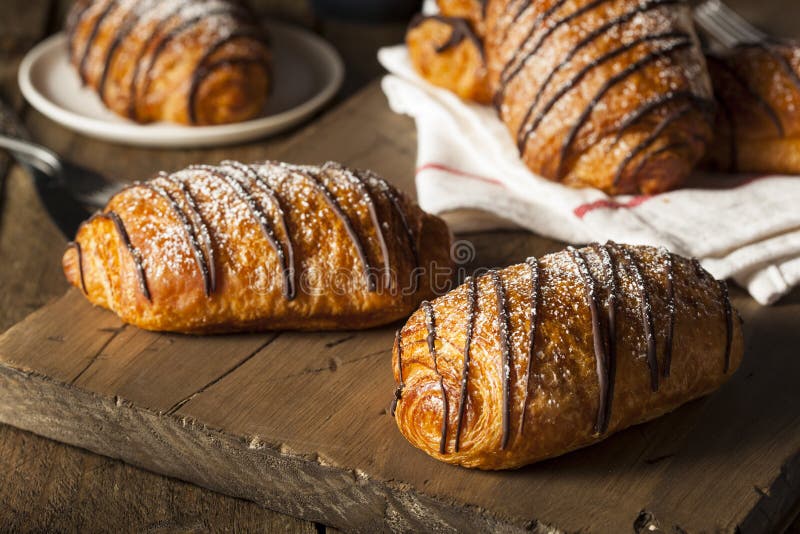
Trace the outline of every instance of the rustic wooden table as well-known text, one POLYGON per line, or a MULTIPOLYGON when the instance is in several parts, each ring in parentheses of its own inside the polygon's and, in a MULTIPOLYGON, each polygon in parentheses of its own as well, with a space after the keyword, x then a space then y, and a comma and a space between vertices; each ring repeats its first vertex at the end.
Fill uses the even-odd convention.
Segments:
MULTIPOLYGON (((120 530, 156 532, 249 531, 324 532, 327 527, 273 512, 251 502, 225 496, 180 481, 160 476, 129 465, 0 424, 0 532, 35 531, 97 531, 120 530)), ((4 154, 0 153, 0 326, 0 333, 67 289, 59 264, 65 240, 48 218, 26 174, 20 168, 11 166, 4 154)), ((195 160, 218 161, 222 156, 203 154, 199 151, 151 151, 155 161, 146 163, 122 146, 111 146, 97 154, 94 150, 102 144, 63 130, 24 105, 17 84, 17 68, 26 51, 46 36, 60 30, 71 0, 3 0, 0 4, 0 97, 17 108, 37 140, 76 160, 97 162, 103 160, 89 155, 112 154, 117 164, 101 169, 122 179, 142 178, 161 168, 175 168, 195 160)), ((330 110, 382 72, 375 58, 377 47, 401 41, 406 24, 355 25, 343 22, 315 20, 306 2, 294 0, 251 0, 258 12, 316 29, 337 47, 347 66, 347 77, 330 110)), ((251 159, 258 159, 259 145, 266 151, 278 149, 296 134, 296 130, 253 146, 251 159)))
MULTIPOLYGON (((293 532, 323 532, 327 527, 275 513, 250 502, 223 496, 196 486, 143 471, 125 464, 0 424, 0 531, 74 531, 124 529, 135 531, 277 530, 293 532)), ((198 160, 213 162, 231 154, 246 160, 290 154, 318 161, 314 147, 302 147, 303 131, 296 131, 276 138, 228 150, 194 151, 136 150, 91 140, 68 132, 23 105, 16 86, 16 71, 20 58, 37 41, 60 28, 67 2, 56 0, 12 0, 0 6, 0 94, 21 112, 34 137, 62 154, 124 180, 146 177, 159 169, 173 169, 198 160)), ((60 257, 65 241, 46 216, 27 175, 17 167, 10 167, 0 154, 0 295, 0 332, 64 292, 67 286, 60 271, 60 257)), ((339 115, 365 110, 360 120, 369 120, 368 110, 384 104, 375 86, 355 92, 380 72, 373 56, 378 45, 399 41, 403 25, 354 28, 341 22, 315 25, 339 47, 348 65, 348 79, 339 100, 356 92, 339 115)), ((750 1, 733 2, 756 21, 783 35, 792 34, 800 12, 796 0, 750 1)), ((414 140, 412 135, 397 139, 376 138, 369 155, 348 153, 345 147, 327 147, 324 155, 365 166, 390 169, 392 164, 381 160, 381 145, 393 144, 393 150, 413 154, 414 140)), ((260 8, 311 26, 316 24, 301 1, 269 0, 260 8)), ((409 177, 414 167, 406 168, 413 159, 411 155, 392 173, 409 177)), ((531 237, 525 235, 507 238, 507 248, 531 237)), ((538 238, 537 247, 549 248, 552 244, 538 238)), ((800 524, 788 528, 800 531, 800 524)), ((507 255, 498 249, 498 257, 507 255)))

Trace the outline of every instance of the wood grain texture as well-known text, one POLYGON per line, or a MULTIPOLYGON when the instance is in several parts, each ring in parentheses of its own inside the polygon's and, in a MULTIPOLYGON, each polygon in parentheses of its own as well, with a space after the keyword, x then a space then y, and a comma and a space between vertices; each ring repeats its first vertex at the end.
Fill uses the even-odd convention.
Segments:
MULTIPOLYGON (((718 395, 702 400, 650 425, 634 428, 598 447, 500 478, 480 475, 467 480, 429 461, 401 440, 394 426, 385 423, 377 437, 377 459, 395 452, 401 478, 390 482, 396 491, 407 492, 413 479, 413 492, 434 498, 390 500, 378 495, 351 505, 377 517, 383 511, 391 524, 403 525, 403 506, 429 510, 428 522, 442 518, 436 507, 451 504, 449 486, 458 483, 465 502, 475 502, 475 494, 498 501, 516 500, 530 517, 566 517, 560 527, 595 531, 658 528, 670 533, 675 527, 730 530, 739 522, 745 531, 780 530, 797 510, 797 428, 797 394, 789 384, 799 369, 791 361, 800 340, 794 331, 800 312, 800 296, 797 292, 774 308, 762 309, 740 294, 735 297, 747 320, 748 354, 737 380, 718 395), (514 494, 515 479, 536 476, 539 489, 514 494), (585 486, 591 482, 602 497, 592 502, 585 486)), ((259 530, 311 532, 314 525, 112 460, 0 424, 0 530, 70 531, 115 530, 126 524, 131 531, 259 530)), ((215 151, 140 150, 93 141, 67 132, 33 112, 27 122, 38 139, 67 156, 125 181, 196 162, 215 162, 228 156, 243 159, 282 158, 297 162, 320 162, 330 158, 375 169, 410 188, 416 142, 410 120, 388 113, 382 95, 373 87, 318 123, 273 140, 215 151)), ((64 241, 46 217, 25 174, 15 169, 8 178, 0 209, 0 331, 6 328, 66 289, 58 265, 64 241)), ((69 367, 77 386, 115 383, 124 394, 88 411, 115 418, 138 408, 118 398, 142 396, 142 404, 159 402, 141 389, 143 380, 129 373, 117 373, 107 360, 122 355, 111 342, 105 351, 93 344, 83 355, 98 355, 99 367, 69 367)), ((365 344, 344 341, 348 354, 333 354, 317 339, 321 353, 306 365, 266 367, 273 377, 301 373, 287 380, 304 388, 307 374, 325 386, 333 374, 372 365, 365 344)), ((474 265, 499 265, 560 248, 559 244, 519 232, 469 235, 480 254, 474 265)), ((205 369, 209 374, 191 378, 192 392, 163 393, 163 404, 189 399, 175 414, 182 427, 184 414, 203 414, 210 409, 207 395, 225 388, 225 381, 257 364, 251 359, 235 369, 249 352, 205 369), (215 384, 202 381, 219 372, 231 374, 215 384)), ((150 341, 124 330, 116 336, 130 335, 142 365, 136 369, 166 388, 182 383, 159 376, 158 355, 179 354, 173 341, 150 341)), ((305 454, 320 437, 292 444, 283 436, 273 436, 274 443, 262 437, 223 450, 234 451, 284 444, 278 452, 306 463, 334 463, 334 454, 305 454)), ((18 17, 0 17, 1 50, 23 51, 39 38, 26 34, 18 17)), ((21 101, 13 83, 18 56, 2 56, 0 91, 18 105, 21 101)), ((36 410, 1 399, 5 419, 22 426, 22 415, 57 408, 60 404, 43 402, 36 410)), ((795 19, 781 15, 796 5, 776 0, 758 4, 757 16, 772 10, 785 28, 795 19)), ((330 502, 338 497, 328 486, 302 487, 307 502, 330 502)), ((25 2, 25 19, 52 26, 59 15, 41 16, 38 7, 47 1, 25 2)), ((348 422, 349 438, 362 439, 349 407, 338 405, 331 417, 348 422)), ((83 443, 102 429, 95 419, 76 419, 96 424, 78 427, 70 442, 83 443)), ((255 413, 263 400, 252 388, 241 404, 226 409, 255 413)), ((23 394, 42 380, 36 375, 11 373, 26 386, 12 390, 23 394)), ((33 419, 45 435, 60 433, 58 421, 33 419)), ((381 410, 389 402, 391 391, 380 381, 373 387, 381 390, 381 410)), ((154 436, 142 450, 151 455, 165 445, 154 436)), ((366 471, 353 471, 346 484, 375 483, 362 478, 366 471)), ((94 325, 117 329, 114 319, 104 314, 94 325)), ((214 435, 214 429, 195 426, 190 437, 214 435)), ((110 454, 132 456, 130 444, 123 443, 110 454)), ((158 421, 175 422, 175 417, 158 416, 142 428, 153 429, 158 421)), ((469 509, 480 517, 470 530, 489 526, 475 507, 469 509)), ((222 470, 230 459, 224 456, 209 469, 222 470)), ((275 506, 299 515, 305 512, 279 502, 275 506)), ((339 512, 355 520, 367 520, 350 509, 339 512)), ((43 346, 59 346, 59 340, 39 338, 43 346)), ((292 400, 302 399, 297 389, 285 388, 292 400)), ((221 449, 222 440, 210 440, 210 451, 221 449)), ((359 32, 352 31, 352 47, 359 47, 359 32)), ((389 368, 382 369, 379 381, 389 380, 389 368)), ((379 333, 370 341, 384 346, 379 333)), ((100 332, 103 341, 114 332, 100 332)), ((280 1, 293 9, 297 3, 280 1)), ((346 453, 335 449, 336 459, 346 453)))
MULTIPOLYGON (((122 326, 112 314, 90 307, 76 290, 11 329, 0 341, 2 396, 0 420, 163 473, 257 502, 286 513, 348 529, 471 528, 628 530, 648 519, 667 529, 763 531, 778 527, 791 513, 800 493, 797 483, 800 439, 800 396, 793 383, 800 367, 793 355, 800 339, 791 326, 800 314, 800 298, 796 295, 771 308, 761 308, 740 293, 735 298, 745 318, 748 347, 744 366, 723 390, 656 421, 625 431, 597 446, 514 472, 481 473, 439 464, 406 444, 386 412, 393 389, 389 360, 393 329, 376 329, 360 333, 270 334, 239 337, 196 338, 153 334, 122 326)), ((273 148, 269 157, 316 162, 335 157, 350 165, 375 168, 408 190, 413 172, 414 131, 409 120, 389 113, 375 84, 297 136, 273 148)), ((520 232, 469 235, 479 255, 469 267, 502 265, 560 248, 560 244, 520 232)))
POLYGON ((187 483, 159 476, 130 466, 118 461, 36 436, 27 432, 4 426, 0 435, 0 464, 0 532, 97 532, 106 531, 163 533, 172 532, 276 532, 315 533, 314 525, 272 512, 252 502, 226 497, 187 483))
MULTIPOLYGON (((0 424, 0 532, 87 532, 96 531, 165 532, 247 531, 260 532, 316 532, 315 524, 279 514, 253 503, 231 498, 199 487, 162 476, 104 457, 0 424)), ((59 267, 60 257, 65 241, 46 215, 26 174, 17 167, 8 172, 6 155, 0 154, 0 288, 0 331, 4 330, 67 289, 59 267)), ((0 4, 0 96, 31 120, 17 88, 16 75, 21 56, 45 35, 58 30, 69 1, 12 0, 0 4)), ((280 17, 303 23, 311 22, 306 2, 278 0, 257 1, 261 11, 276 12, 280 17)), ((84 138, 60 129, 42 142, 46 143, 59 134, 68 147, 79 146, 84 138)), ((141 172, 153 172, 144 162, 138 162, 141 172)))

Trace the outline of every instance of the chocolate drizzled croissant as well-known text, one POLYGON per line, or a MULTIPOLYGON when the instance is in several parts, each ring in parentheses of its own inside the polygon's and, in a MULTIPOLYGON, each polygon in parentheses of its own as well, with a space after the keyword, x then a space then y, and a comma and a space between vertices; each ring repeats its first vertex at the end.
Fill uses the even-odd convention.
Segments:
POLYGON ((352 170, 331 162, 319 167, 270 162, 247 165, 229 160, 217 166, 199 165, 129 186, 111 199, 105 209, 84 223, 62 257, 66 279, 83 291, 92 303, 111 309, 127 322, 146 329, 196 333, 270 329, 348 329, 375 326, 405 317, 424 299, 435 295, 435 284, 446 284, 452 272, 449 256, 449 230, 441 220, 425 213, 383 179, 367 171, 352 170))
MULTIPOLYGON (((488 86, 501 119, 506 123, 527 166, 541 176, 576 187, 593 186, 612 194, 663 191, 680 185, 703 154, 711 137, 714 106, 708 74, 691 21, 689 6, 681 0, 553 0, 542 2, 507 0, 472 1, 468 10, 462 2, 440 1, 443 16, 462 16, 482 39, 488 78, 488 86)), ((416 69, 438 84, 452 89, 455 83, 442 80, 446 67, 436 65, 446 59, 411 53, 416 69)), ((472 61, 458 55, 452 70, 461 78, 476 68, 465 66, 472 61)), ((429 39, 437 38, 432 30, 429 39)))
POLYGON ((257 25, 255 16, 243 3, 232 0, 78 0, 69 14, 67 22, 68 47, 71 60, 84 84, 94 89, 107 107, 119 114, 139 122, 166 121, 197 125, 229 123, 253 118, 263 111, 270 83, 270 55, 263 30, 257 25))
POLYGON ((739 46, 721 55, 708 54, 707 61, 719 107, 714 143, 709 151, 709 161, 718 169, 733 172, 753 172, 800 173, 800 44, 786 41, 763 41, 739 46))
POLYGON ((447 88, 462 98, 486 104, 491 102, 492 96, 488 82, 482 43, 466 19, 455 17, 436 16, 417 16, 411 21, 406 36, 406 41, 412 62, 423 77, 435 85, 447 88))
POLYGON ((609 243, 564 251, 468 279, 464 284, 432 302, 424 302, 396 335, 392 364, 397 388, 393 410, 400 431, 413 444, 441 461, 484 469, 514 468, 594 443, 619 430, 656 417, 719 387, 737 369, 743 354, 742 328, 723 281, 717 281, 696 262, 659 249, 609 243))

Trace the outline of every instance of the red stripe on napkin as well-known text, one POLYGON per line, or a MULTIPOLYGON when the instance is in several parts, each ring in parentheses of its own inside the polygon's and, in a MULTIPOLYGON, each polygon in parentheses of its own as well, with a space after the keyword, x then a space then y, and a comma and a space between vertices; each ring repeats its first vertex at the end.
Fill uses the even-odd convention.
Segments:
POLYGON ((427 163, 417 168, 416 173, 417 175, 427 170, 436 170, 445 172, 459 176, 503 187, 505 185, 500 181, 496 179, 470 173, 438 163, 427 163))
POLYGON ((582 219, 586 214, 597 209, 603 208, 610 209, 629 209, 637 206, 652 198, 652 195, 640 195, 632 198, 626 202, 621 203, 610 199, 601 199, 593 202, 582 204, 575 208, 573 212, 577 217, 582 219))

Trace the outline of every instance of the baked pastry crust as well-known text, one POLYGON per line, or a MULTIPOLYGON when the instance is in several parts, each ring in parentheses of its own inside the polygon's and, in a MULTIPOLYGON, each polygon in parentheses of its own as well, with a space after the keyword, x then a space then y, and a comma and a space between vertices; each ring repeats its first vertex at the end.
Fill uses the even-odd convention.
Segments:
POLYGON ((739 46, 721 55, 708 54, 707 59, 716 98, 719 104, 715 137, 707 158, 713 167, 729 172, 800 173, 800 44, 787 41, 763 41, 739 46))
MULTIPOLYGON (((691 19, 690 7, 680 0, 551 0, 540 2, 509 0, 488 0, 485 4, 476 1, 440 2, 444 17, 463 16, 482 38, 488 87, 500 116, 509 129, 527 166, 538 175, 576 187, 592 186, 611 194, 661 192, 681 185, 703 154, 711 138, 714 106, 709 78, 691 19)), ((467 85, 480 87, 480 76, 468 83, 463 76, 478 71, 472 59, 457 54, 451 68, 440 65, 448 59, 415 52, 415 48, 425 50, 421 41, 426 35, 412 28, 408 38, 412 60, 419 71, 434 83, 451 89, 467 85), (449 71, 454 73, 450 83, 443 79, 449 71)), ((433 50, 441 38, 433 29, 426 34, 433 50)))
POLYGON ((392 365, 397 385, 394 414, 399 429, 411 443, 440 461, 483 469, 515 468, 597 442, 620 429, 658 417, 688 401, 713 391, 732 375, 742 360, 743 348, 741 321, 730 303, 725 283, 716 280, 697 263, 657 248, 609 244, 562 251, 471 279, 441 298, 422 304, 396 336, 392 365))
POLYGON ((413 19, 406 34, 406 42, 412 63, 421 76, 433 84, 448 89, 464 99, 486 104, 491 103, 492 95, 489 87, 482 43, 473 30, 469 22, 463 18, 434 15, 425 17, 419 15, 413 19))
POLYGON ((450 233, 443 221, 420 210, 411 200, 373 173, 348 169, 333 162, 319 167, 270 162, 249 165, 225 161, 219 166, 195 166, 130 186, 112 198, 104 210, 84 223, 63 256, 64 273, 72 285, 82 289, 91 302, 116 312, 122 320, 145 329, 195 333, 291 329, 357 329, 383 324, 406 317, 421 301, 447 289, 453 271, 449 257, 450 233))
POLYGON ((94 89, 107 107, 118 114, 139 122, 165 121, 195 125, 206 125, 236 122, 253 118, 262 113, 270 86, 270 55, 263 30, 257 25, 255 16, 243 3, 230 0, 78 0, 72 8, 67 19, 68 44, 70 57, 84 84, 94 89))
POLYGON ((488 0, 437 0, 436 3, 440 13, 445 16, 452 18, 466 19, 477 36, 482 37, 485 32, 484 22, 486 13, 486 7, 488 0))

